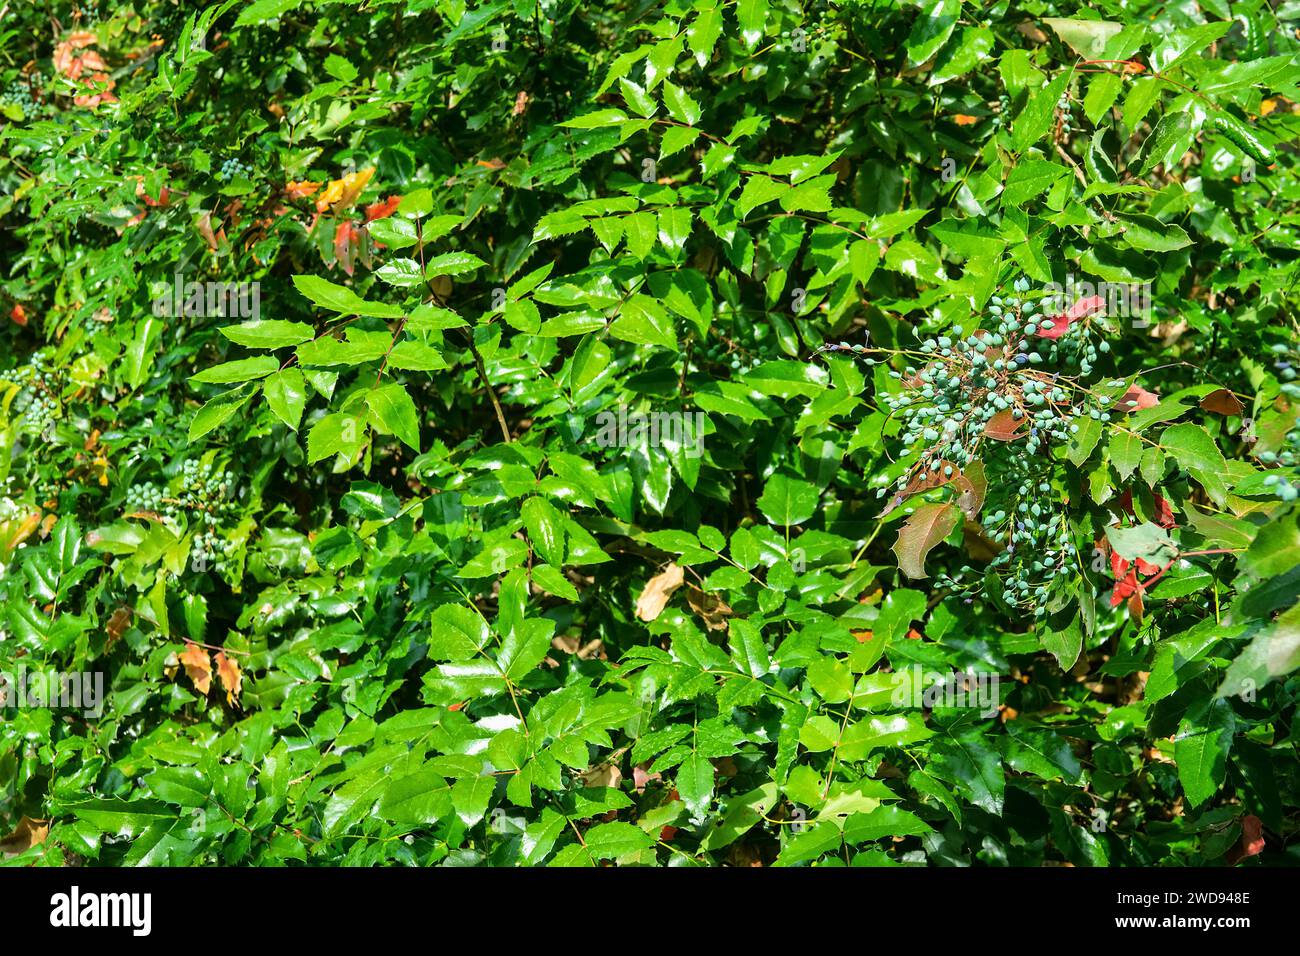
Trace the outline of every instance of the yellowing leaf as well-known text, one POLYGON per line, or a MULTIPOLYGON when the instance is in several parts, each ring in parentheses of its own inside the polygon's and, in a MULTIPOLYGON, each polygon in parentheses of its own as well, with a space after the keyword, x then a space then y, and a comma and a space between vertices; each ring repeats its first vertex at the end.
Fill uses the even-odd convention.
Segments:
POLYGON ((368 167, 335 180, 331 181, 317 200, 316 207, 318 212, 323 212, 329 209, 336 212, 349 207, 354 204, 361 193, 372 177, 375 171, 375 167, 368 167))

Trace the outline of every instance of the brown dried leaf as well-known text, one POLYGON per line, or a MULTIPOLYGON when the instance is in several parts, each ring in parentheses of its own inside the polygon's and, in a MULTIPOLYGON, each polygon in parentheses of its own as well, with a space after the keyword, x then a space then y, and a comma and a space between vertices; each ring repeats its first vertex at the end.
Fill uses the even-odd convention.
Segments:
POLYGON ((994 414, 985 425, 984 434, 989 438, 993 440, 1008 442, 1024 437, 1023 427, 1027 422, 1027 418, 1016 419, 1011 409, 1003 409, 994 414))
POLYGON ((714 631, 727 629, 727 618, 734 614, 733 610, 723 601, 715 595, 704 591, 691 585, 687 587, 687 602, 692 609, 704 622, 708 629, 714 631))
POLYGON ((107 645, 110 647, 123 636, 132 619, 131 611, 125 607, 120 607, 112 615, 106 625, 106 631, 108 639, 107 645))
POLYGON ((17 856, 36 846, 44 843, 48 835, 49 829, 48 821, 34 820, 24 815, 14 830, 0 840, 0 857, 9 858, 17 856))
POLYGON ((226 692, 227 703, 232 706, 237 705, 242 687, 242 673, 237 661, 227 657, 223 651, 219 651, 215 658, 216 670, 221 683, 226 692))
POLYGON ((181 664, 199 692, 205 697, 208 693, 211 685, 212 671, 212 666, 208 653, 198 645, 187 640, 185 649, 179 658, 181 664))
POLYGON ((617 788, 623 779, 622 774, 616 764, 610 763, 603 763, 592 767, 577 776, 585 787, 597 787, 601 786, 617 788))
POLYGON ((1229 390, 1221 388, 1205 396, 1199 403, 1202 409, 1227 416, 1241 416, 1244 410, 1242 403, 1229 390))
POLYGON ((636 615, 642 621, 654 621, 666 606, 671 596, 684 583, 684 571, 680 566, 673 564, 648 581, 636 604, 636 615))

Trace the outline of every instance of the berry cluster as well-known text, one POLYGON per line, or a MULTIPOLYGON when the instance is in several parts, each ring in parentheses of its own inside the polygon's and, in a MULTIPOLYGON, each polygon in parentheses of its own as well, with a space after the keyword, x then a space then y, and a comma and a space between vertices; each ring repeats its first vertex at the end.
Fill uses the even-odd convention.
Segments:
MULTIPOLYGON (((1064 511, 1052 505, 1054 459, 1045 453, 1053 443, 1066 442, 1079 431, 1080 417, 1109 422, 1116 391, 1123 392, 1124 381, 1108 381, 1100 391, 1084 385, 1109 347, 1091 321, 1081 321, 1089 309, 1044 316, 1045 297, 1022 276, 1009 289, 991 298, 979 327, 969 332, 960 327, 923 341, 918 349, 904 354, 921 364, 888 373, 904 387, 898 393, 882 396, 883 403, 901 423, 902 455, 916 460, 896 481, 895 503, 921 491, 961 479, 965 470, 978 461, 990 477, 991 502, 980 526, 996 550, 999 541, 1006 546, 990 561, 989 571, 1001 579, 997 594, 1008 604, 1042 615, 1054 580, 1071 573, 1078 555, 1064 511)), ((957 579, 947 578, 944 583, 961 591, 971 590, 957 579)), ((878 351, 853 345, 845 349, 862 353, 878 351)), ((957 577, 975 574, 966 566, 957 577)))
POLYGON ((216 175, 217 179, 222 182, 229 182, 237 178, 249 178, 252 168, 237 158, 232 157, 225 160, 216 175))
POLYGON ((41 351, 32 355, 27 364, 17 370, 5 379, 18 385, 20 390, 14 401, 13 411, 22 418, 22 429, 30 434, 42 437, 49 437, 55 423, 60 418, 61 406, 59 399, 60 391, 54 370, 46 361, 48 356, 41 351))
POLYGON ((35 112, 36 102, 32 94, 31 87, 28 82, 22 79, 18 79, 13 82, 0 93, 0 107, 6 106, 17 107, 26 118, 35 112))
MULTIPOLYGON (((1277 358, 1273 361, 1279 380, 1284 383, 1294 383, 1297 378, 1297 372, 1294 362, 1294 358, 1286 344, 1277 343, 1272 346, 1271 350, 1277 358)), ((1289 391, 1284 384, 1283 390, 1294 397, 1300 397, 1300 387, 1294 386, 1289 391)))
POLYGON ((1060 115, 1059 136, 1060 140, 1068 140, 1072 131, 1073 113, 1072 102, 1068 92, 1063 93, 1056 106, 1060 115))
POLYGON ((1003 128, 1009 126, 1011 105, 1010 99, 1005 92, 998 96, 998 110, 992 121, 994 128, 1003 128))
POLYGON ((152 482, 145 483, 128 488, 126 495, 126 503, 128 508, 137 512, 145 512, 164 513, 164 490, 152 482))
POLYGON ((1064 318, 1040 316, 1038 301, 1020 297, 1030 290, 1027 279, 1017 279, 1011 296, 994 295, 985 311, 996 324, 991 329, 977 328, 968 335, 960 325, 950 333, 923 341, 918 352, 928 364, 888 373, 904 385, 902 393, 884 396, 883 402, 902 422, 903 457, 921 445, 918 464, 897 480, 901 489, 931 473, 947 477, 973 461, 992 428, 1005 439, 1024 434, 1027 453, 1036 453, 1052 440, 1065 441, 1079 429, 1074 420, 1079 414, 1109 422, 1109 396, 1093 396, 1075 384, 1077 377, 1090 375, 1100 353, 1110 350, 1106 341, 1096 341, 1089 323, 1072 323, 1056 338, 1050 338, 1064 318), (1076 408, 1074 392, 1079 392, 1084 401, 1076 408))
MULTIPOLYGON (((1270 348, 1275 357, 1273 365, 1281 384, 1281 392, 1293 399, 1300 399, 1300 383, 1297 379, 1296 363, 1300 361, 1286 344, 1277 343, 1270 348)), ((1259 453, 1258 458, 1262 463, 1290 468, 1300 463, 1300 416, 1296 417, 1291 429, 1287 432, 1282 448, 1278 452, 1267 451, 1259 453)), ((1290 476, 1273 473, 1265 477, 1264 481, 1280 499, 1288 503, 1300 499, 1300 482, 1290 476)))
POLYGON ((212 564, 219 572, 224 566, 224 558, 233 548, 218 535, 217 528, 233 506, 233 475, 229 472, 217 471, 210 462, 189 460, 182 465, 178 475, 164 488, 151 481, 135 485, 126 491, 126 505, 133 511, 155 513, 174 520, 187 513, 199 526, 192 543, 191 554, 192 563, 196 570, 205 570, 212 564))
POLYGON ((1274 474, 1265 475, 1264 484, 1270 487, 1281 500, 1288 503, 1296 500, 1300 495, 1300 485, 1295 484, 1285 476, 1274 474))
POLYGON ((749 371, 770 359, 785 357, 776 344, 772 327, 766 323, 751 323, 745 316, 735 315, 731 335, 713 336, 709 341, 699 344, 696 351, 696 371, 703 366, 723 367, 737 373, 749 371), (742 347, 741 342, 749 344, 742 347))

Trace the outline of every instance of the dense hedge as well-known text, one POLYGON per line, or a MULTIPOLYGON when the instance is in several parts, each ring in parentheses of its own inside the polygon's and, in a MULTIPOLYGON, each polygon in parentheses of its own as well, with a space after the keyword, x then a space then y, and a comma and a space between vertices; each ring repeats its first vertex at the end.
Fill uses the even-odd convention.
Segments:
POLYGON ((1289 862, 1295 855, 1300 594, 1300 352, 1299 3, 1213 0, 1196 3, 714 0, 632 3, 307 0, 82 2, 10 3, 0 25, 0 620, 0 836, 9 863, 167 864, 1162 865, 1289 862))

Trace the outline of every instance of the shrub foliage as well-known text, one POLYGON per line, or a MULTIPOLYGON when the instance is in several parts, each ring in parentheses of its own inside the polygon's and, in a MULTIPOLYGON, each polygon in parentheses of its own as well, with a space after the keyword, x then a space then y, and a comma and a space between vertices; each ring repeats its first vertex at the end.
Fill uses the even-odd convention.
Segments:
POLYGON ((1293 727, 1300 655, 1299 357, 1299 3, 1144 3, 671 0, 663 4, 434 0, 66 1, 9 5, 0 30, 0 664, 8 689, 0 732, 0 830, 11 862, 141 864, 1175 865, 1287 859, 1300 783, 1293 727))

